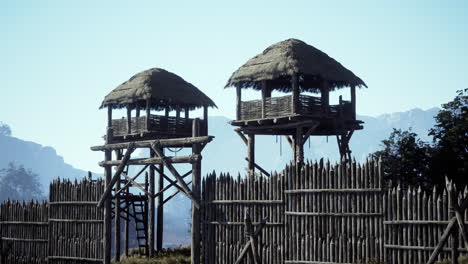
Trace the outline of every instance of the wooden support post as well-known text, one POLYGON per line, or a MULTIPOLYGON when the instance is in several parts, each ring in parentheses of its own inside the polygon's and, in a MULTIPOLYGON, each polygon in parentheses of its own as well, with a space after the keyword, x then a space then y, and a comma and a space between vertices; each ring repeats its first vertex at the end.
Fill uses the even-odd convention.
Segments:
POLYGON ((130 106, 127 106, 127 134, 131 134, 131 110, 130 106))
MULTIPOLYGON (((200 246, 200 209, 202 208, 197 207, 192 203, 192 227, 191 256, 191 264, 200 264, 201 255, 200 254, 201 251, 200 246)), ((192 193, 195 200, 200 201, 201 183, 201 160, 199 160, 192 164, 192 193)), ((193 137, 198 137, 200 128, 199 125, 199 119, 196 119, 193 121, 192 134, 193 137)), ((200 155, 200 144, 196 143, 192 147, 192 155, 200 155)))
POLYGON ((168 117, 169 115, 169 111, 170 113, 169 109, 170 108, 166 106, 165 109, 165 116, 168 117))
POLYGON ((137 102, 136 107, 136 117, 139 118, 140 116, 140 106, 137 102))
POLYGON ((253 177, 255 172, 255 134, 248 134, 248 157, 247 155, 248 161, 248 167, 249 175, 253 177))
MULTIPOLYGON (((129 231, 130 225, 129 227, 130 221, 130 216, 129 212, 130 208, 130 201, 127 199, 126 198, 125 205, 125 209, 126 207, 125 213, 126 211, 126 216, 124 228, 124 251, 125 257, 128 257, 129 255, 129 231)), ((130 191, 130 187, 128 186, 125 187, 125 192, 128 194, 130 191)))
POLYGON ((293 74, 291 78, 292 94, 291 109, 291 113, 294 114, 299 114, 299 98, 300 94, 299 87, 298 76, 297 74, 293 74))
POLYGON ((356 118, 356 91, 355 86, 351 86, 351 98, 352 110, 352 114, 354 121, 356 118))
POLYGON ((296 168, 299 173, 302 166, 304 161, 304 157, 303 144, 304 144, 303 137, 303 128, 301 127, 297 127, 296 130, 296 134, 294 138, 294 151, 295 149, 294 157, 296 168))
POLYGON ((458 249, 459 245, 459 236, 458 226, 456 225, 454 225, 452 232, 452 246, 451 250, 452 264, 459 264, 458 257, 459 259, 459 253, 458 249))
POLYGON ((327 80, 323 80, 323 83, 321 89, 320 88, 321 94, 321 101, 322 111, 324 114, 328 114, 329 112, 329 85, 327 80))
MULTIPOLYGON (((146 202, 144 204, 144 215, 143 219, 144 219, 147 221, 150 219, 148 209, 149 209, 148 202, 146 202)), ((145 172, 145 180, 144 187, 145 193, 148 193, 149 187, 149 181, 148 172, 145 172)), ((150 244, 148 243, 149 233, 149 229, 148 227, 145 231, 145 236, 147 240, 147 244, 150 244)), ((147 247, 144 253, 146 257, 148 257, 150 256, 149 247, 147 247)), ((153 246, 154 248, 154 244, 153 242, 153 246)), ((148 201, 150 199, 146 200, 148 201)), ((153 211, 154 213, 154 210, 153 211)), ((154 218, 153 219, 154 221, 154 218)))
MULTIPOLYGON (((104 208, 104 239, 103 243, 104 259, 104 264, 110 264, 111 260, 111 243, 112 235, 111 237, 112 225, 111 219, 112 211, 111 213, 112 208, 111 199, 106 199, 104 203, 105 207, 104 208)), ((106 144, 111 143, 112 129, 109 125, 112 121, 111 111, 112 112, 110 105, 109 107, 108 116, 108 125, 106 139, 106 144)), ((105 181, 105 185, 110 184, 112 175, 111 174, 111 167, 107 166, 109 167, 105 167, 104 173, 105 181)), ((110 161, 112 156, 111 154, 111 150, 105 150, 105 160, 110 161)))
MULTIPOLYGON (((148 253, 150 257, 154 256, 155 237, 155 225, 154 227, 155 219, 155 200, 154 196, 155 192, 155 171, 153 167, 154 166, 150 166, 149 171, 149 194, 150 194, 148 198, 149 202, 149 208, 148 227, 149 239, 147 240, 148 244, 148 253)), ((149 152, 150 150, 150 155, 152 158, 155 156, 154 152, 150 147, 149 152)))
POLYGON ((107 119, 107 129, 111 128, 112 126, 112 106, 110 105, 106 108, 108 108, 107 119))
POLYGON ((240 87, 236 87, 236 120, 241 120, 241 100, 242 94, 241 89, 240 87))
POLYGON ((184 117, 185 119, 189 119, 189 111, 190 111, 188 107, 185 107, 184 110, 184 117))
POLYGON ((176 125, 180 119, 180 108, 178 105, 176 108, 176 125))
POLYGON ((262 97, 262 118, 265 118, 266 116, 266 98, 267 84, 266 80, 264 80, 260 83, 262 84, 262 91, 261 89, 262 97))
MULTIPOLYGON (((158 178, 158 193, 161 193, 158 197, 157 208, 157 222, 156 247, 157 251, 158 251, 162 250, 163 246, 163 226, 164 216, 163 218, 164 211, 163 207, 164 201, 164 194, 162 191, 164 188, 164 180, 163 176, 164 170, 164 166, 160 163, 158 170, 159 177, 158 178)), ((161 151, 164 155, 164 150, 165 149, 161 148, 161 151)))
POLYGON ((150 116, 151 106, 150 102, 151 103, 150 99, 147 99, 146 102, 146 130, 149 131, 150 129, 150 116))
MULTIPOLYGON (((115 216, 114 220, 115 224, 114 226, 115 230, 114 237, 114 244, 115 260, 116 262, 120 262, 121 249, 120 245, 121 237, 121 217, 120 219, 121 212, 120 197, 116 194, 115 201, 115 216)), ((116 186, 115 191, 116 193, 120 191, 121 183, 121 178, 119 174, 119 178, 117 182, 116 181, 116 186)), ((122 159, 122 155, 120 151, 115 151, 116 156, 115 154, 116 159, 120 160, 122 159)))
POLYGON ((201 135, 204 136, 208 135, 208 106, 205 105, 203 108, 203 114, 204 126, 202 131, 204 132, 202 133, 200 133, 199 136, 201 135))

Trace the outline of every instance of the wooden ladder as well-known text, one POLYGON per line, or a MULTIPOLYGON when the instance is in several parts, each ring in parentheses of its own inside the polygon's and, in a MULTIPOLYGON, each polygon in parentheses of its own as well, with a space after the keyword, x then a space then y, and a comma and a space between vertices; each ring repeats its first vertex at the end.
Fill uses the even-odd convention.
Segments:
POLYGON ((133 212, 135 221, 136 235, 139 253, 141 255, 148 255, 148 242, 147 213, 146 215, 147 209, 147 200, 142 197, 141 195, 142 199, 133 200, 133 212))

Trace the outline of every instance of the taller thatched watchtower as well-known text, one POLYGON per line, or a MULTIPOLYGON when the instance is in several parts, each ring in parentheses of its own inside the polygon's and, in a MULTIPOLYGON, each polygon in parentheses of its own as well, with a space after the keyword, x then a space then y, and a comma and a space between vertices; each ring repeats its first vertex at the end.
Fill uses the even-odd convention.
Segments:
POLYGON ((115 220, 115 250, 116 260, 119 260, 121 244, 120 235, 121 218, 125 221, 125 254, 128 255, 129 223, 131 218, 135 223, 138 246, 141 254, 152 255, 155 250, 155 201, 157 197, 157 221, 156 250, 163 249, 163 205, 178 193, 182 193, 192 200, 192 263, 199 263, 199 221, 201 166, 201 152, 204 146, 214 138, 208 135, 208 107, 216 107, 215 103, 201 91, 178 76, 163 69, 155 68, 138 73, 109 93, 100 106, 108 109, 107 132, 104 145, 92 147, 92 150, 105 152, 105 160, 99 164, 105 168, 106 189, 97 206, 105 206, 105 264, 110 263, 111 241, 111 223, 112 213, 115 220), (185 156, 165 156, 164 149, 180 151, 184 148, 192 148, 192 154, 185 156), (193 168, 188 172, 181 175, 173 165, 177 163, 190 163, 193 168), (132 152, 137 148, 148 149, 149 157, 132 158, 132 152), (203 107, 203 120, 190 118, 190 111, 203 107), (126 109, 126 117, 116 119, 112 118, 113 109, 126 109), (171 187, 175 187, 177 191, 164 200, 164 193, 171 187), (137 182, 136 179, 146 171, 145 182, 137 182), (155 189, 155 171, 159 174, 157 193, 155 189), (163 172, 165 166, 172 175, 173 180, 163 172), (129 188, 137 188, 142 195, 137 195, 129 188), (192 173, 192 179, 189 183, 184 179, 192 173), (117 169, 112 177, 112 166, 117 169), (140 166, 131 171, 130 166, 140 166), (164 178, 169 184, 164 187, 164 178), (116 152, 113 160, 111 151, 116 152), (133 171, 139 171, 134 175, 130 175, 133 171), (143 109, 146 115, 140 115, 143 109), (193 188, 188 188, 191 182, 193 188))
POLYGON ((299 168, 303 161, 303 146, 309 136, 318 135, 336 135, 341 156, 350 157, 349 141, 354 131, 362 128, 362 121, 356 119, 356 98, 355 87, 367 86, 362 80, 325 53, 297 39, 289 39, 270 46, 261 53, 248 61, 232 74, 226 85, 236 87, 237 93, 236 120, 231 121, 231 125, 238 126, 236 130, 248 146, 248 168, 251 172, 256 167, 263 171, 255 162, 254 153, 255 135, 286 135, 293 149, 295 163, 299 168), (338 104, 330 105, 329 92, 341 88, 350 87, 350 101, 344 101, 340 96, 338 104), (249 88, 261 91, 261 100, 242 101, 242 89, 249 88), (276 97, 271 96, 273 91, 277 91, 288 94, 276 97), (306 95, 305 92, 314 93, 319 93, 319 96, 306 95))

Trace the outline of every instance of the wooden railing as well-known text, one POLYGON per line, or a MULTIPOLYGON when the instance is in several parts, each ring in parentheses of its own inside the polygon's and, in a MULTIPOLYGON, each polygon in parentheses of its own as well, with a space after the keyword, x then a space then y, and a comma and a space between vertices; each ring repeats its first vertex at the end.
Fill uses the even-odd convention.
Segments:
MULTIPOLYGON (((251 120, 276 117, 288 116, 292 115, 292 98, 291 94, 286 96, 265 98, 265 112, 263 117, 262 114, 262 100, 256 100, 241 102, 240 120, 251 120)), ((299 114, 311 116, 325 116, 346 119, 353 119, 354 115, 351 102, 345 101, 341 101, 341 104, 329 106, 328 111, 322 107, 321 98, 307 95, 299 95, 299 114)))
MULTIPOLYGON (((192 124, 194 119, 188 118, 188 119, 180 117, 178 118, 171 116, 150 115, 149 126, 147 124, 147 116, 135 117, 131 118, 130 131, 128 129, 127 119, 123 118, 122 119, 112 120, 113 136, 122 136, 131 134, 152 133, 163 136, 178 137, 188 137, 192 136, 192 124)), ((205 120, 200 120, 200 135, 207 135, 207 129, 205 120)))

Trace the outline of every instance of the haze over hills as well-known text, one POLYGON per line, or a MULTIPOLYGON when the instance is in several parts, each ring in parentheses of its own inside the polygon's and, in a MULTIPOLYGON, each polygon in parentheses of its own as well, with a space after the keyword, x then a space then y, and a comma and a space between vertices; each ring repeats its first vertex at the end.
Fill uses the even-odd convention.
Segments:
MULTIPOLYGON (((423 140, 429 141, 432 139, 427 136, 428 130, 433 127, 435 122, 433 117, 439 112, 438 108, 423 110, 417 108, 408 111, 381 115, 376 117, 358 116, 360 120, 364 121, 364 130, 355 132, 350 142, 350 146, 357 161, 363 161, 367 155, 381 148, 381 141, 389 136, 393 128, 404 129, 412 128, 423 140)), ((0 135, 0 168, 6 168, 9 162, 14 162, 18 165, 23 165, 39 175, 40 181, 47 194, 50 180, 59 176, 65 178, 79 178, 87 175, 86 168, 78 169, 69 164, 50 147, 8 136, 0 135)), ((203 175, 212 171, 221 172, 228 172, 235 175, 239 173, 244 174, 246 165, 246 147, 228 122, 229 118, 218 116, 209 118, 210 134, 216 138, 204 149, 202 167, 203 175)), ((185 245, 189 243, 190 202, 184 196, 178 195, 165 205, 165 220, 166 246, 185 245)), ((281 171, 285 165, 290 162, 292 156, 290 147, 285 140, 271 136, 259 136, 256 140, 256 161, 264 168, 270 171, 281 171)), ((339 154, 335 137, 329 137, 327 142, 327 137, 315 137, 310 140, 310 149, 308 141, 304 147, 306 159, 315 160, 324 157, 334 161, 338 160, 339 154)), ((182 166, 180 171, 184 172, 189 169, 182 166)), ((183 155, 182 151, 176 155, 183 155)))

